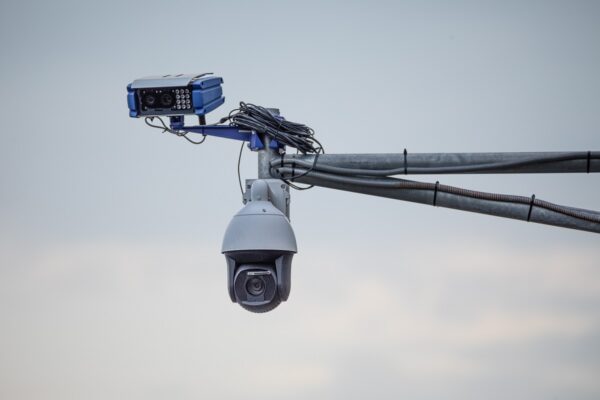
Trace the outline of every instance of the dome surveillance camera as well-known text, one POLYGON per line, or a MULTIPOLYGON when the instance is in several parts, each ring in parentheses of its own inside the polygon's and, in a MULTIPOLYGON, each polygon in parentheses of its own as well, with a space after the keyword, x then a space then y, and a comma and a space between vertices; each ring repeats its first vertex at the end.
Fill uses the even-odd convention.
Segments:
POLYGON ((287 187, 281 187, 281 182, 274 179, 275 185, 269 185, 267 180, 257 180, 252 183, 249 201, 232 219, 226 231, 223 242, 222 251, 226 258, 228 273, 228 289, 231 300, 247 310, 254 312, 264 312, 272 310, 288 298, 291 287, 291 264, 293 255, 298 251, 295 236, 287 216, 273 204, 281 204, 281 197, 287 195, 287 187))

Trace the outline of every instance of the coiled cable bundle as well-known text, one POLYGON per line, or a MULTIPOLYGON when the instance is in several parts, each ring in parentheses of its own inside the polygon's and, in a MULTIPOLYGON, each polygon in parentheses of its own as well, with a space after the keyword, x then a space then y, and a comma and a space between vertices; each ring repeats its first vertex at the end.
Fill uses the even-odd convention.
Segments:
POLYGON ((283 145, 295 148, 302 154, 320 154, 324 153, 324 149, 322 145, 314 136, 315 133, 313 129, 303 124, 286 120, 282 117, 274 110, 248 103, 240 102, 239 108, 232 110, 227 117, 221 118, 220 123, 228 121, 233 125, 243 128, 256 131, 258 133, 263 134, 283 145))

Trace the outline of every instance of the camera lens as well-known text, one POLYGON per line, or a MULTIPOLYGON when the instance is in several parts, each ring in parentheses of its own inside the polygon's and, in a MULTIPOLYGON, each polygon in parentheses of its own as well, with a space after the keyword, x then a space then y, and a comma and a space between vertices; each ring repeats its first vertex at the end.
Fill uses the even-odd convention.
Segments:
POLYGON ((162 106, 167 107, 171 107, 173 103, 173 96, 169 93, 163 93, 160 98, 161 104, 162 106))
POLYGON ((250 279, 249 279, 246 284, 246 289, 250 294, 254 296, 258 296, 264 293, 265 291, 265 284, 263 279, 258 277, 254 277, 250 279))
POLYGON ((153 95, 149 94, 143 97, 143 102, 145 105, 149 107, 153 107, 156 102, 156 97, 153 95))

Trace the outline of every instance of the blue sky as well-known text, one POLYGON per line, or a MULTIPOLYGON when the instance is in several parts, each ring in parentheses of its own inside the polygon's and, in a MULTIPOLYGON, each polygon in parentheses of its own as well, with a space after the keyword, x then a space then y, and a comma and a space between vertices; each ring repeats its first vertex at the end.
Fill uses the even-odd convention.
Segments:
MULTIPOLYGON (((396 2, 72 1, 0 3, 1 134, 0 159, 0 396, 13 399, 116 398, 308 398, 433 398, 596 399, 600 394, 600 317, 600 246, 593 234, 320 189, 292 193, 292 222, 298 241, 290 300, 268 315, 249 314, 228 300, 220 242, 230 217, 241 207, 236 176, 237 144, 210 138, 200 147, 154 130, 127 116, 125 85, 138 77, 155 74, 211 71, 223 76, 226 104, 208 116, 212 122, 243 100, 279 108, 287 118, 311 125, 329 152, 409 152, 598 150, 600 121, 600 6, 595 2, 396 2)), ((582 208, 600 209, 600 187, 595 175, 499 176, 424 177, 474 189, 529 195, 582 208)), ((241 164, 244 178, 255 177, 256 156, 246 153, 241 164)))

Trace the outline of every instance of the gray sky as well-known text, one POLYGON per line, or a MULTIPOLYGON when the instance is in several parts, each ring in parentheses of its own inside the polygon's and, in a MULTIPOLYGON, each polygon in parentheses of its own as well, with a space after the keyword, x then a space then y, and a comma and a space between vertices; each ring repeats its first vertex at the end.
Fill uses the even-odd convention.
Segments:
MULTIPOLYGON (((213 122, 242 100, 280 108, 287 118, 311 125, 329 152, 543 151, 600 149, 600 2, 356 2, 100 1, 0 2, 0 112, 1 119, 0 176, 0 397, 14 399, 151 399, 176 398, 349 399, 380 398, 595 399, 600 397, 600 249, 597 235, 321 189, 292 193, 292 221, 300 247, 293 266, 293 288, 289 301, 267 315, 251 315, 229 301, 220 242, 227 223, 240 206, 235 168, 238 144, 210 137, 201 147, 145 127, 143 121, 128 118, 125 86, 136 78, 152 74, 212 71, 225 78, 226 104, 208 116, 213 122)), ((597 176, 523 176, 441 177, 442 182, 477 189, 527 195, 584 208, 600 209, 600 189, 597 176)), ((242 165, 244 178, 255 176, 255 156, 246 152, 242 165)))

